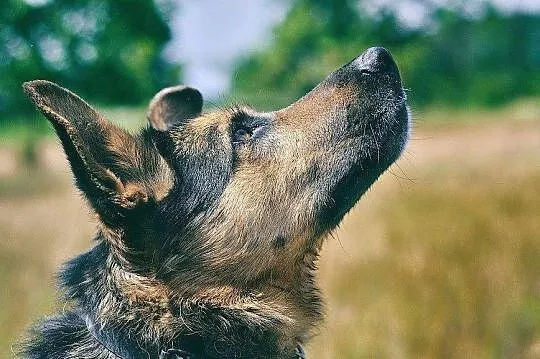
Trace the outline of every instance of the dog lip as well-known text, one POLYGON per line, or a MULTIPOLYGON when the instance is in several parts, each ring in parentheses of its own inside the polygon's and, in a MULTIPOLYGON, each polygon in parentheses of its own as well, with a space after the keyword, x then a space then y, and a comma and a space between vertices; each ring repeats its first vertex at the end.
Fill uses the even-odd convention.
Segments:
POLYGON ((364 52, 354 60, 352 61, 351 65, 362 73, 368 75, 378 73, 385 73, 394 75, 399 77, 399 72, 396 64, 392 56, 389 51, 382 47, 371 47, 364 52))

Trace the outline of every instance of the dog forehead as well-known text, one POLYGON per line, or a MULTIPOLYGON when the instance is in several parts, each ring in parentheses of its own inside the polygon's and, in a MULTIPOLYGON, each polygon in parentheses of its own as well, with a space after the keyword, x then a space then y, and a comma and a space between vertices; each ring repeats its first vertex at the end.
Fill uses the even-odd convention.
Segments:
POLYGON ((206 112, 197 117, 190 120, 172 129, 171 134, 176 141, 182 141, 191 138, 198 138, 199 140, 206 134, 213 132, 218 132, 224 134, 228 133, 234 114, 239 110, 235 109, 219 109, 218 111, 206 112))
POLYGON ((231 116, 224 110, 213 112, 205 113, 198 117, 191 119, 180 125, 171 128, 170 135, 174 142, 178 144, 183 143, 188 144, 189 142, 191 148, 194 146, 202 149, 206 148, 206 144, 212 139, 212 142, 225 135, 228 131, 231 116))
POLYGON ((189 123, 188 126, 191 129, 197 131, 204 131, 210 128, 215 128, 219 130, 225 130, 229 125, 231 121, 231 113, 226 110, 217 110, 219 111, 207 112, 203 113, 203 114, 189 123))

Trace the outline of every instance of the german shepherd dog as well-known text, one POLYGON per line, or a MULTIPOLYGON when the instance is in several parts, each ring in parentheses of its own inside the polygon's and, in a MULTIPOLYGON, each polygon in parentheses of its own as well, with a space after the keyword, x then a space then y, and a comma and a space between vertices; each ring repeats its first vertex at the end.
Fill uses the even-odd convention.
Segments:
POLYGON ((230 358, 303 358, 302 345, 311 337, 322 316, 322 302, 313 278, 317 259, 323 240, 379 176, 398 158, 408 139, 409 113, 397 66, 385 48, 371 48, 330 75, 299 101, 278 111, 261 113, 245 106, 202 113, 202 97, 198 90, 180 85, 159 91, 150 103, 148 113, 149 126, 135 136, 112 124, 75 94, 50 82, 39 80, 24 83, 24 89, 41 112, 51 121, 67 155, 76 183, 99 218, 95 247, 65 264, 58 277, 67 303, 63 312, 42 321, 31 330, 20 354, 26 358, 121 358, 184 358, 207 359, 230 358))

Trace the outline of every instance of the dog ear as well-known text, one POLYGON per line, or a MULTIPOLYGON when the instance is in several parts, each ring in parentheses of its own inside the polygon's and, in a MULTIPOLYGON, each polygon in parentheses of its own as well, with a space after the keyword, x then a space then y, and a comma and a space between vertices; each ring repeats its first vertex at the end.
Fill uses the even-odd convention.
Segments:
POLYGON ((188 119, 195 118, 201 114, 203 103, 203 98, 200 92, 196 89, 186 86, 181 85, 163 89, 154 96, 149 105, 148 119, 152 127, 156 130, 163 131, 167 130, 172 126, 188 119))
POLYGON ((148 195, 144 187, 135 181, 115 164, 124 161, 121 154, 137 152, 133 148, 139 146, 135 138, 120 128, 112 124, 79 97, 70 91, 48 81, 37 80, 24 83, 23 88, 38 108, 50 121, 60 139, 75 177, 77 185, 106 224, 118 224, 119 219, 125 216, 127 211, 132 210, 148 200, 148 195))

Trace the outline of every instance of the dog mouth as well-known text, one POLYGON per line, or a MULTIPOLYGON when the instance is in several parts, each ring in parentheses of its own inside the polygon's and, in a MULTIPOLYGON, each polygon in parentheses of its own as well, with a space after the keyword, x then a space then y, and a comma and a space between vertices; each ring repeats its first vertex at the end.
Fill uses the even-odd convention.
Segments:
POLYGON ((346 145, 340 154, 340 166, 333 175, 334 181, 329 199, 323 208, 320 232, 332 230, 385 170, 400 156, 408 140, 410 121, 410 116, 398 68, 393 58, 385 48, 374 47, 367 50, 355 59, 329 76, 325 82, 334 88, 353 88, 353 96, 349 96, 345 109, 335 121, 344 124, 341 136, 346 138, 346 145))
POLYGON ((348 123, 354 123, 357 129, 361 130, 361 135, 357 132, 362 141, 363 146, 369 145, 360 159, 372 166, 381 173, 398 158, 405 146, 408 139, 410 120, 409 110, 406 101, 406 95, 402 86, 399 70, 391 54, 385 49, 381 47, 374 47, 367 50, 349 64, 354 69, 348 70, 360 75, 361 89, 356 106, 362 108, 362 114, 353 120, 351 114, 348 117, 348 123))

